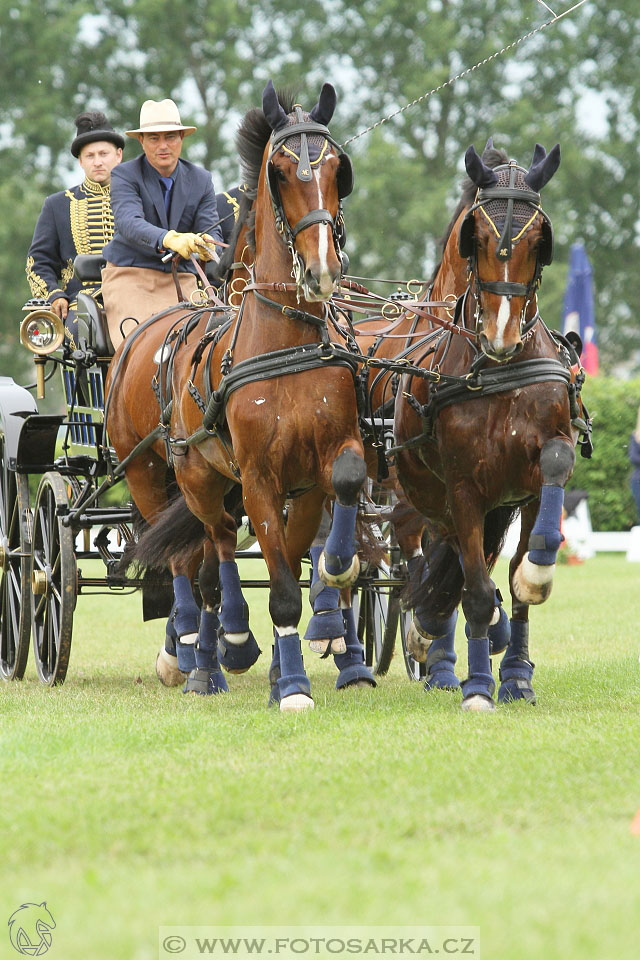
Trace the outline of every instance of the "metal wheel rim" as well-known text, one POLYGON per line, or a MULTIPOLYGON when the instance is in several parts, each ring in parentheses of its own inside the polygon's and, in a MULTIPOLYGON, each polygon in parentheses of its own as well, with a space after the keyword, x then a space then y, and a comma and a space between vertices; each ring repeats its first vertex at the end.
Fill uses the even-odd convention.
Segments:
POLYGON ((5 455, 4 440, 0 437, 1 468, 0 487, 0 544, 4 558, 3 568, 0 572, 0 676, 4 681, 18 680, 23 677, 28 658, 30 634, 30 551, 28 514, 29 504, 28 477, 9 470, 5 455))
POLYGON ((71 528, 63 526, 59 509, 67 506, 68 500, 65 482, 59 474, 52 472, 43 476, 37 494, 33 517, 32 572, 46 575, 48 585, 46 593, 31 596, 33 650, 37 671, 41 681, 48 685, 60 684, 65 680, 69 659, 77 585, 77 577, 73 533, 71 528))

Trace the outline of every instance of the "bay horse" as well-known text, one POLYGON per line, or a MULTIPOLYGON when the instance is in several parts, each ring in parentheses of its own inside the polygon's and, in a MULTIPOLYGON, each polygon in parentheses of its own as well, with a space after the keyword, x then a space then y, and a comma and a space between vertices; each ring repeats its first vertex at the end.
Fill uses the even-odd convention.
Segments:
MULTIPOLYGON (((309 114, 280 102, 270 81, 263 94, 263 109, 247 113, 237 138, 248 189, 255 191, 253 223, 247 237, 254 253, 251 282, 246 285, 231 326, 210 332, 195 347, 181 343, 171 357, 173 398, 169 442, 176 478, 189 510, 203 523, 209 538, 205 545, 205 570, 218 568, 223 601, 219 611, 222 655, 246 668, 257 654, 235 560, 236 522, 225 507, 224 497, 233 486, 241 482, 243 507, 254 528, 270 574, 269 606, 275 631, 271 697, 283 712, 313 707, 296 628, 301 615, 300 560, 316 534, 326 496, 335 498, 331 531, 321 563, 323 579, 339 589, 357 577, 354 534, 358 495, 365 476, 354 380, 357 363, 328 330, 326 303, 341 278, 339 247, 342 199, 352 188, 351 163, 327 130, 336 102, 334 87, 325 83, 318 102, 309 114), (304 493, 305 514, 285 533, 282 508, 290 494, 304 493)), ((363 665, 346 650, 343 670, 345 683, 374 682, 363 665)), ((156 528, 170 545, 174 530, 158 516, 156 528)), ((213 608, 214 597, 205 595, 203 615, 213 608)))
MULTIPOLYGON (((410 575, 422 564, 422 540, 425 524, 424 517, 408 503, 398 482, 394 466, 380 458, 384 448, 377 428, 373 427, 374 417, 391 416, 402 362, 433 351, 451 323, 455 304, 466 288, 468 280, 468 260, 460 255, 457 244, 446 244, 461 213, 470 206, 478 188, 469 180, 442 240, 443 255, 429 283, 409 282, 406 287, 414 292, 423 291, 414 310, 403 302, 411 297, 388 299, 379 317, 369 315, 355 325, 356 341, 360 352, 368 361, 381 362, 381 369, 366 367, 363 373, 365 405, 361 426, 369 478, 390 493, 395 504, 392 513, 394 531, 410 575), (395 367, 395 372, 385 368, 385 360, 395 367)), ((408 633, 407 648, 414 658, 426 664, 425 689, 457 689, 460 685, 454 670, 456 660, 454 642, 457 613, 452 615, 444 632, 430 634, 419 616, 431 627, 427 613, 418 605, 408 633)), ((310 598, 314 612, 305 635, 312 650, 323 653, 341 651, 343 625, 335 591, 318 587, 317 560, 324 541, 321 530, 311 549, 312 569, 312 589, 310 598)), ((489 629, 492 655, 504 651, 509 641, 509 622, 496 590, 497 620, 489 629)), ((483 162, 492 167, 509 162, 507 154, 493 146, 493 140, 489 137, 482 155, 483 162)), ((358 302, 357 292, 348 299, 334 298, 345 310, 358 302)))
MULTIPOLYGON (((576 373, 577 355, 544 325, 538 312, 537 295, 543 267, 552 261, 553 239, 551 223, 541 207, 539 194, 561 162, 559 145, 548 153, 538 144, 528 171, 512 161, 489 167, 471 146, 464 160, 475 194, 474 203, 461 205, 447 244, 457 244, 459 257, 467 261, 469 283, 456 305, 457 332, 449 330, 411 359, 422 371, 404 376, 395 403, 395 453, 399 481, 410 503, 426 518, 433 539, 426 562, 413 571, 412 603, 419 615, 425 645, 448 637, 452 643, 451 625, 460 599, 467 622, 469 676, 462 684, 464 710, 494 710, 489 631, 500 615, 495 586, 489 576, 513 516, 521 510, 521 537, 509 569, 512 612, 509 640, 501 665, 500 701, 523 699, 534 702, 528 643, 528 605, 544 602, 550 593, 556 556, 562 537, 560 529, 564 487, 572 472, 579 433, 588 432, 578 401, 583 372, 576 373)), ((446 660, 447 649, 439 649, 435 661, 446 660)))

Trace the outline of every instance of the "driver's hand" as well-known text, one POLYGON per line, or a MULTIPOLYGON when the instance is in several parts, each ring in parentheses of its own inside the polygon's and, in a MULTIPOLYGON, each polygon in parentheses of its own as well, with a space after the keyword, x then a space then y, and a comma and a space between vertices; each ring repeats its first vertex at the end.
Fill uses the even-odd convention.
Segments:
POLYGON ((201 260, 206 262, 214 259, 215 255, 214 243, 213 238, 206 234, 200 235, 192 233, 181 233, 171 230, 165 236, 162 243, 164 248, 173 250, 185 259, 189 258, 190 254, 194 253, 198 255, 201 260))
POLYGON ((66 298, 62 297, 59 297, 54 300, 50 306, 52 312, 53 312, 64 321, 68 315, 69 304, 66 298))

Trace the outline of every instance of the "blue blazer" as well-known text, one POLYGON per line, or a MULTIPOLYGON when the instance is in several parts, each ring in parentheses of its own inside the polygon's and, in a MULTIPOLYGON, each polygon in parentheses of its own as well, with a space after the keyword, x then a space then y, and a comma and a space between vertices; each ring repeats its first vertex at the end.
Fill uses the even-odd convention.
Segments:
MULTIPOLYGON (((114 167, 111 173, 111 201, 115 229, 113 238, 103 249, 104 258, 115 265, 141 267, 170 272, 172 263, 162 264, 161 243, 168 230, 197 233, 206 232, 214 238, 222 240, 221 226, 214 227, 218 220, 216 197, 210 174, 203 168, 181 158, 173 175, 175 179, 168 220, 165 210, 163 191, 159 175, 143 155, 114 167)), ((186 259, 181 265, 181 270, 196 273, 192 262, 186 259)))

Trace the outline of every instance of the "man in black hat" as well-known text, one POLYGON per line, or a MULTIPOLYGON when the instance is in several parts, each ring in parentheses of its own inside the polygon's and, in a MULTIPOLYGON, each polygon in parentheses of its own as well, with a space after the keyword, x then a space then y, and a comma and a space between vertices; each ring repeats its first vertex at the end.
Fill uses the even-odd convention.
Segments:
POLYGON ((64 320, 67 337, 73 349, 75 325, 73 321, 77 294, 80 289, 93 296, 100 292, 99 284, 78 281, 73 275, 73 262, 76 254, 101 254, 104 246, 113 236, 113 217, 110 200, 110 185, 111 171, 121 160, 125 141, 100 112, 84 112, 75 119, 77 134, 69 148, 85 173, 85 178, 81 184, 47 197, 36 225, 26 264, 27 277, 33 296, 46 299, 55 313, 64 320))

